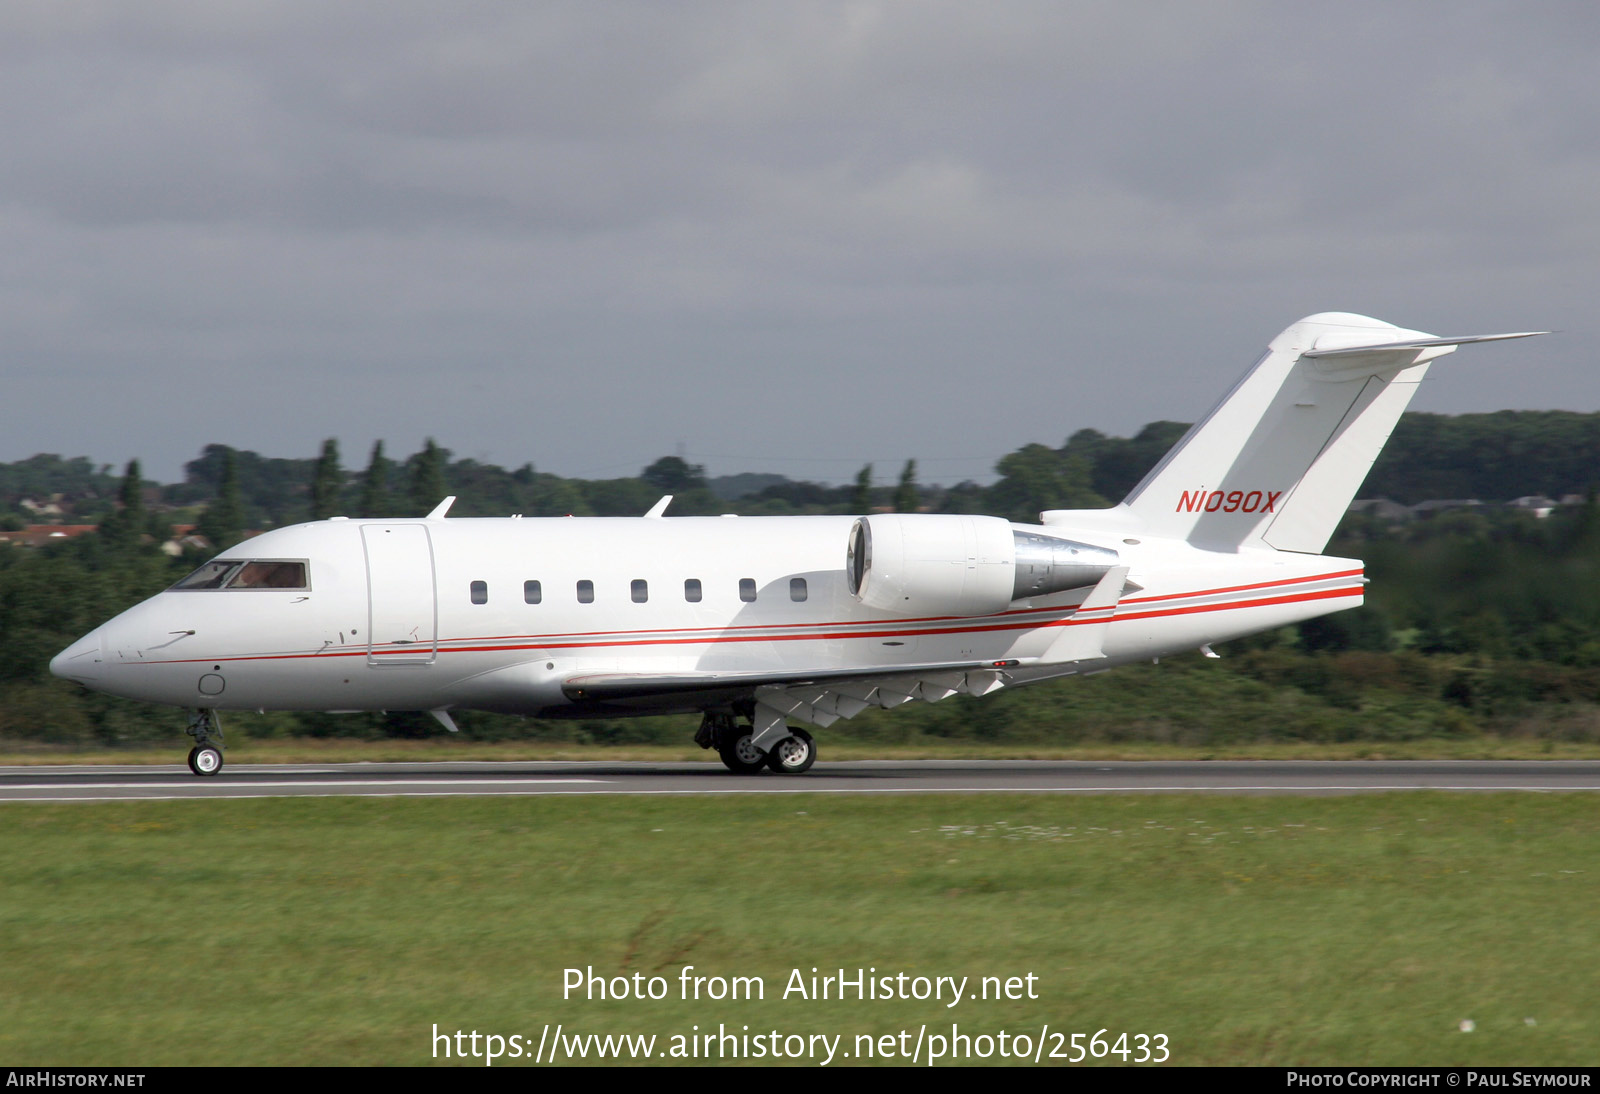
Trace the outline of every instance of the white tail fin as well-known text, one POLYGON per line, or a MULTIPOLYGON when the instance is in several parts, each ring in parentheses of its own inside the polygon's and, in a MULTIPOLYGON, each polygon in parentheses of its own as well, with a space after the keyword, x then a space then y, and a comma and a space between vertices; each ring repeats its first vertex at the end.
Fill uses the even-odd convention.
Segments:
POLYGON ((1321 313, 1296 322, 1271 342, 1264 356, 1131 492, 1123 502, 1146 534, 1183 539, 1206 549, 1231 550, 1254 542, 1285 551, 1321 553, 1432 361, 1464 343, 1522 337, 1535 333, 1439 338, 1352 313, 1321 313))

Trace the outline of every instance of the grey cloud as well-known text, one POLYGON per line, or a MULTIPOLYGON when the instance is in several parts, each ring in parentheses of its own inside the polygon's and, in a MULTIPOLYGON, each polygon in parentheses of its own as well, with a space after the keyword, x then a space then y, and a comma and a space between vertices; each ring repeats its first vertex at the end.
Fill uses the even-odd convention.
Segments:
MULTIPOLYGON (((997 4, 148 4, 15 3, 0 11, 0 142, 0 369, 45 403, 102 391, 110 403, 49 421, 19 410, 0 412, 0 459, 60 448, 173 472, 200 444, 228 436, 270 452, 307 452, 334 433, 354 452, 379 435, 401 448, 430 432, 469 455, 471 436, 505 459, 563 470, 648 462, 678 442, 804 475, 819 461, 935 457, 957 437, 971 475, 1022 442, 1200 413, 1268 336, 1307 311, 1349 307, 1425 327, 1587 326, 1600 216, 1592 5, 1541 5, 997 4), (267 372, 286 378, 270 395, 257 394, 267 372), (785 383, 791 393, 772 406, 759 397, 785 383)), ((1546 362, 1539 383, 1468 363, 1428 387, 1423 401, 1461 411, 1519 404, 1593 407, 1580 338, 1496 352, 1505 360, 1546 362)))

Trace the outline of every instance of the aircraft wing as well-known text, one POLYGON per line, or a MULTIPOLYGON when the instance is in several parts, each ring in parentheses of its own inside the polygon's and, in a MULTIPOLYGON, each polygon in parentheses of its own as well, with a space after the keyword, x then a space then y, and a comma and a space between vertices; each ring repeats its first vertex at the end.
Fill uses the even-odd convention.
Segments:
POLYGON ((775 713, 824 726, 872 707, 890 708, 916 699, 935 701, 957 694, 986 694, 1006 685, 1017 660, 933 663, 866 669, 827 669, 804 672, 787 671, 699 672, 668 674, 616 673, 573 676, 564 682, 563 691, 570 700, 640 709, 683 709, 688 706, 749 699, 775 713))
POLYGON ((1104 634, 1126 585, 1129 566, 1108 569, 1074 613, 1074 626, 1064 628, 1041 660, 1046 671, 1028 673, 1020 660, 948 662, 874 668, 843 668, 806 671, 695 672, 672 674, 613 673, 574 676, 564 681, 563 690, 568 700, 644 710, 677 711, 753 699, 757 743, 769 743, 790 717, 824 727, 872 707, 889 708, 915 700, 934 702, 956 694, 985 695, 1018 680, 1019 668, 1029 681, 1078 672, 1103 658, 1104 634))

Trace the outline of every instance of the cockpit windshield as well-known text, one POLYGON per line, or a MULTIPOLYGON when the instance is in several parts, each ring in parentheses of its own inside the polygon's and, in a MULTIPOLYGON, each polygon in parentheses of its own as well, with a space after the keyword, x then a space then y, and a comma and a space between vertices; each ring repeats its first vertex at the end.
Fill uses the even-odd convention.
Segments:
POLYGON ((306 562, 297 560, 258 560, 216 559, 206 563, 171 588, 175 591, 256 589, 307 590, 309 585, 306 562))

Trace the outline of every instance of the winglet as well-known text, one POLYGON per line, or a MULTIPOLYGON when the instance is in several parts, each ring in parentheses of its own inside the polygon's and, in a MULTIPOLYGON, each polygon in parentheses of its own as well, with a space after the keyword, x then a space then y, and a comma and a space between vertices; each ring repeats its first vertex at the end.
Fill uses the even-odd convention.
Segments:
POLYGON ((452 495, 446 497, 429 513, 425 519, 444 519, 447 512, 456 500, 456 496, 452 495))
POLYGON ((649 509, 643 516, 648 519, 658 519, 663 517, 666 509, 675 496, 670 494, 664 496, 649 509))

